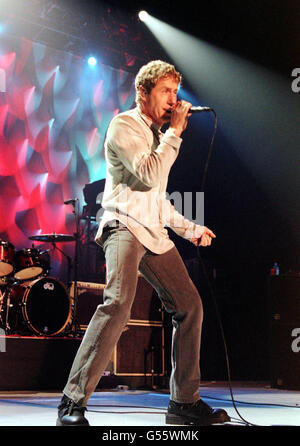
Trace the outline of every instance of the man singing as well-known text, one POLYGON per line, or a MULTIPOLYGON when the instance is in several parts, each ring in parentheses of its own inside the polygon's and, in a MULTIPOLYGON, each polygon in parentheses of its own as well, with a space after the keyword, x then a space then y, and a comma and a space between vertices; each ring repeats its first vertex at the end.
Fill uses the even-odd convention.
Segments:
POLYGON ((183 100, 178 101, 177 96, 181 76, 172 65, 161 61, 152 61, 141 68, 135 79, 136 95, 136 108, 120 114, 113 118, 108 128, 105 146, 107 173, 102 205, 104 212, 95 240, 104 248, 107 270, 107 281, 104 293, 104 304, 98 306, 91 320, 74 361, 58 412, 57 425, 89 425, 84 413, 89 398, 95 389, 129 318, 136 290, 139 271, 153 286, 167 311, 172 314, 173 333, 172 338, 172 370, 170 378, 170 400, 166 416, 166 424, 186 424, 207 425, 231 421, 224 409, 213 409, 204 402, 199 395, 200 377, 200 348, 203 311, 201 299, 174 244, 170 239, 166 227, 170 227, 179 235, 199 246, 210 246, 215 235, 211 230, 188 220, 176 210, 166 196, 167 183, 170 170, 178 155, 182 141, 181 136, 187 125, 191 104, 183 100), (170 124, 164 134, 160 129, 166 123, 170 124))

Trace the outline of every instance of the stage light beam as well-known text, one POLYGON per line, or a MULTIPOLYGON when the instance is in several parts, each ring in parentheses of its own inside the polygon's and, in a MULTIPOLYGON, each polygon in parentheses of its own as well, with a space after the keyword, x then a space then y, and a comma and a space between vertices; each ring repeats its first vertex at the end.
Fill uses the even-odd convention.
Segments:
POLYGON ((288 216, 291 227, 295 228, 295 217, 292 210, 297 199, 295 191, 299 189, 299 174, 296 167, 294 152, 299 140, 299 107, 298 98, 292 90, 290 83, 290 78, 286 79, 266 68, 198 38, 149 15, 145 24, 180 71, 187 80, 202 103, 213 107, 219 115, 219 128, 231 143, 238 156, 276 206, 280 203, 282 214, 288 216))

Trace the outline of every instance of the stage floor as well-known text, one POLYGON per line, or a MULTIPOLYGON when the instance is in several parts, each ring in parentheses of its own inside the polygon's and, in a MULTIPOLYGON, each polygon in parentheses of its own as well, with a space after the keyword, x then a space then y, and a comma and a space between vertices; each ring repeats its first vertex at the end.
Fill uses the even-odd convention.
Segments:
MULTIPOLYGON (((236 407, 243 420, 238 415, 233 405, 227 383, 213 382, 206 382, 200 388, 200 394, 205 402, 215 408, 220 407, 225 408, 232 418, 232 424, 239 426, 246 426, 245 420, 253 426, 300 426, 300 391, 272 389, 267 383, 233 383, 233 390, 236 407)), ((165 426, 165 415, 170 397, 167 391, 129 390, 110 390, 96 391, 90 398, 86 414, 91 426, 103 427, 107 430, 109 426, 113 427, 154 426, 165 426)), ((1 391, 0 396, 0 426, 55 426, 57 411, 57 407, 62 394, 58 392, 20 391, 1 391)))

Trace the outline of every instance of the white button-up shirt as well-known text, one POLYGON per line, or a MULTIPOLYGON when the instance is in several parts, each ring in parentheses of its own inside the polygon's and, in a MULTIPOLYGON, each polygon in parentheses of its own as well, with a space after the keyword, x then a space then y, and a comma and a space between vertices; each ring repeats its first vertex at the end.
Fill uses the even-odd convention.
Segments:
POLYGON ((201 236, 203 232, 203 227, 192 222, 182 216, 166 197, 166 189, 170 170, 178 154, 182 139, 175 135, 173 129, 169 128, 163 135, 158 125, 154 123, 137 108, 119 114, 112 119, 108 129, 105 144, 105 154, 107 166, 106 180, 102 203, 104 211, 96 236, 96 241, 100 242, 101 237, 104 226, 114 220, 118 220, 126 226, 146 248, 157 254, 165 253, 175 245, 169 237, 166 227, 170 227, 179 235, 187 239, 201 236))

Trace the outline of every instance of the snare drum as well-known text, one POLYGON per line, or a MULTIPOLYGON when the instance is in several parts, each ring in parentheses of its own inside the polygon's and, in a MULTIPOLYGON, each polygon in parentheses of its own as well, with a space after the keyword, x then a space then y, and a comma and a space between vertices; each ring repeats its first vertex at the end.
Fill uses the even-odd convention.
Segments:
POLYGON ((23 249, 17 252, 15 256, 15 271, 14 277, 18 280, 29 280, 34 279, 41 275, 44 270, 44 266, 41 261, 40 254, 40 250, 33 248, 29 248, 27 249, 23 249))
POLYGON ((56 335, 63 331, 69 322, 71 317, 71 300, 67 291, 63 283, 56 279, 51 277, 43 277, 30 282, 13 285, 8 296, 9 302, 9 307, 8 309, 9 315, 8 319, 10 328, 13 332, 21 333, 28 330, 39 335, 50 336, 56 335))
POLYGON ((1 240, 0 243, 0 277, 4 277, 9 275, 13 272, 14 268, 14 255, 15 251, 14 246, 10 243, 6 241, 1 240))

